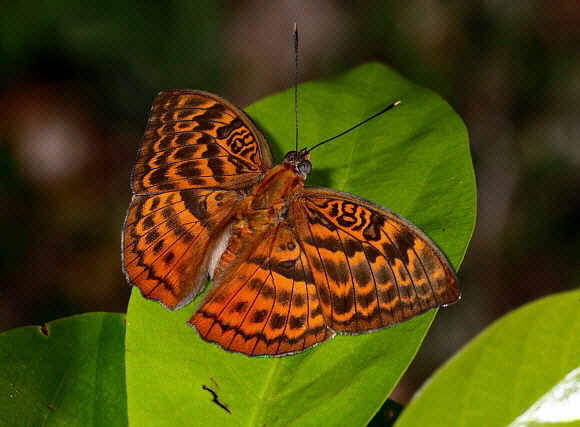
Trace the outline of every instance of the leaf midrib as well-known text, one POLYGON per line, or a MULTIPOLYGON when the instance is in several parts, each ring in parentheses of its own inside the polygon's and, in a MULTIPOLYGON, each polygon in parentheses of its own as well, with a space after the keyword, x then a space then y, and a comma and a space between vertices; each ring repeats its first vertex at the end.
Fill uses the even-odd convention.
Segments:
POLYGON ((260 416, 262 412, 266 398, 265 397, 272 383, 271 379, 274 377, 274 373, 276 372, 278 367, 281 362, 277 360, 275 364, 274 362, 270 371, 265 379, 263 388, 257 399, 258 403, 255 407, 252 415, 249 420, 248 426, 252 426, 259 425, 255 422, 260 416))
MULTIPOLYGON (((354 141, 349 163, 345 174, 345 178, 341 186, 340 190, 346 191, 350 178, 353 167, 355 154, 357 153, 357 149, 359 144, 361 130, 359 127, 354 135, 354 141)), ((367 86, 366 95, 364 99, 368 99, 371 92, 370 88, 371 86, 370 82, 367 86)), ((365 119, 366 110, 362 110, 364 111, 359 115, 359 123, 365 119)), ((375 68, 375 77, 369 80, 373 83, 376 81, 376 76, 377 72, 375 68)))

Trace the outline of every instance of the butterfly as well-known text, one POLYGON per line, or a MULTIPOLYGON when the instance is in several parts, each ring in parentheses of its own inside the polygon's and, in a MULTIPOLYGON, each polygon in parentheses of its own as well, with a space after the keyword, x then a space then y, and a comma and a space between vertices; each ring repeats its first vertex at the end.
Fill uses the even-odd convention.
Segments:
POLYGON ((418 228, 394 212, 362 198, 332 189, 303 185, 312 168, 309 150, 289 151, 281 164, 275 165, 267 140, 250 118, 239 108, 218 96, 203 91, 176 90, 161 92, 155 99, 131 178, 133 194, 123 231, 123 268, 130 283, 138 287, 144 297, 158 301, 171 311, 187 304, 202 291, 209 275, 213 284, 189 321, 203 339, 217 344, 227 350, 251 356, 278 355, 301 352, 338 334, 357 334, 381 329, 411 318, 436 307, 451 304, 460 298, 458 281, 451 265, 434 243, 418 228))

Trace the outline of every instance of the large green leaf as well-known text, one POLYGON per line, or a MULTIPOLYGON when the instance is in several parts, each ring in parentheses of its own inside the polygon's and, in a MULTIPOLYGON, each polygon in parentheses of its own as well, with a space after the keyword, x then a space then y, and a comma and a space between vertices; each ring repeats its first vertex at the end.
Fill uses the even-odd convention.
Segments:
MULTIPOLYGON (((340 336, 298 355, 275 358, 249 358, 239 354, 232 354, 202 340, 186 323, 201 298, 177 312, 168 312, 158 304, 146 300, 134 289, 129 306, 127 321, 126 356, 129 421, 135 425, 355 425, 364 425, 380 407, 414 356, 434 316, 434 311, 382 331, 358 336, 340 336), (214 396, 207 388, 213 389, 218 399, 231 413, 212 401, 214 396)), ((337 134, 400 98, 403 102, 391 111, 343 137, 312 151, 313 170, 306 183, 327 186, 356 194, 388 207, 405 216, 427 232, 439 245, 456 267, 461 261, 473 229, 475 212, 475 188, 466 130, 461 120, 445 102, 432 92, 414 85, 382 64, 367 64, 334 80, 308 83, 299 86, 300 146, 309 146, 337 134)), ((278 160, 294 146, 294 116, 293 91, 288 91, 260 101, 246 110, 265 133, 278 160)))
POLYGON ((47 324, 45 328, 30 326, 8 331, 0 334, 0 426, 51 426, 127 426, 127 421, 123 339, 125 331, 124 315, 113 313, 90 313, 57 320, 47 324))
POLYGON ((501 318, 464 348, 456 357, 446 364, 418 394, 405 410, 395 425, 399 427, 423 425, 436 426, 501 426, 580 425, 580 312, 579 291, 572 291, 543 298, 525 306, 501 318))

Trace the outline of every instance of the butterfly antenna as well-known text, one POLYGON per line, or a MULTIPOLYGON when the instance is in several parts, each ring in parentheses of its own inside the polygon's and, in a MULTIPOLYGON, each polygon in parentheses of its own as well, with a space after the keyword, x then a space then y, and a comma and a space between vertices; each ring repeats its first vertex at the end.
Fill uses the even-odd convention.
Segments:
POLYGON ((296 151, 298 151, 298 97, 297 92, 298 70, 298 34, 297 25, 295 22, 294 27, 294 39, 295 61, 295 71, 294 94, 295 108, 296 138, 296 151))
POLYGON ((337 135, 331 138, 321 142, 317 144, 313 147, 308 150, 309 153, 315 148, 319 146, 335 139, 346 134, 347 133, 353 130, 367 122, 377 117, 391 109, 397 105, 402 101, 398 100, 372 116, 364 120, 356 125, 337 135))

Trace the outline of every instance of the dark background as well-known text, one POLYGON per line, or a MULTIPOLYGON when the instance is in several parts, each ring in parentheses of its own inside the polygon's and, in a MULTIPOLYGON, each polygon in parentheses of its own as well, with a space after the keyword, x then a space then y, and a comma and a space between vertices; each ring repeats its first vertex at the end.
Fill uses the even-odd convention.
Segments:
POLYGON ((392 396, 403 404, 434 370, 494 319, 538 297, 579 286, 580 274, 580 5, 579 1, 509 1, 438 2, 429 0, 380 3, 324 1, 306 2, 128 2, 3 2, 0 12, 0 331, 89 311, 126 311, 130 289, 121 270, 120 241, 124 217, 131 197, 129 178, 152 101, 159 91, 172 88, 195 88, 217 93, 242 107, 293 85, 292 26, 297 21, 300 30, 299 81, 332 77, 366 61, 381 60, 412 80, 439 93, 454 107, 468 127, 478 190, 477 228, 459 272, 463 295, 460 303, 440 311, 419 354, 392 396))

